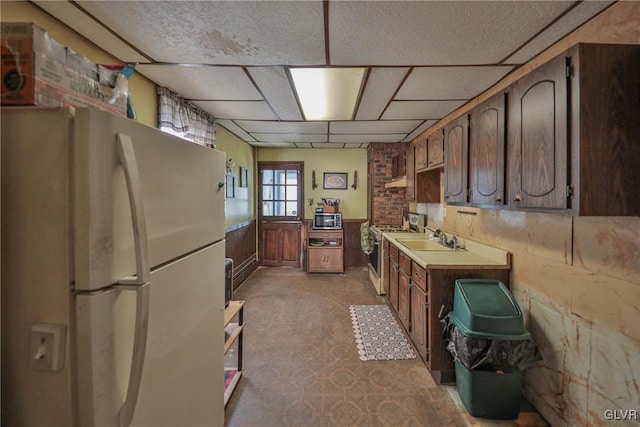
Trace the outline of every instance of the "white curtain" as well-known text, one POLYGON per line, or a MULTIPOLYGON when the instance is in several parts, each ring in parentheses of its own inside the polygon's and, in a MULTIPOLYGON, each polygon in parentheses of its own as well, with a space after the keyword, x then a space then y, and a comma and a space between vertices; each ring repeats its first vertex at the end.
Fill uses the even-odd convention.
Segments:
POLYGON ((215 148, 215 130, 217 124, 214 117, 185 100, 175 93, 164 87, 157 87, 158 101, 158 125, 159 129, 181 136, 184 138, 208 147, 215 148))

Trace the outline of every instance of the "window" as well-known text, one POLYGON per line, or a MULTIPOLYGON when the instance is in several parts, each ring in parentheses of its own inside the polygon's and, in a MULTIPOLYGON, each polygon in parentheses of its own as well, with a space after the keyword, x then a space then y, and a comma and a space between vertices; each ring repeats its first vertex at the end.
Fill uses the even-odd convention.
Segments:
POLYGON ((301 166, 294 164, 271 164, 267 165, 261 164, 259 168, 260 174, 260 190, 261 216, 267 219, 275 220, 280 219, 296 220, 301 218, 301 193, 302 183, 300 178, 301 174, 301 166))

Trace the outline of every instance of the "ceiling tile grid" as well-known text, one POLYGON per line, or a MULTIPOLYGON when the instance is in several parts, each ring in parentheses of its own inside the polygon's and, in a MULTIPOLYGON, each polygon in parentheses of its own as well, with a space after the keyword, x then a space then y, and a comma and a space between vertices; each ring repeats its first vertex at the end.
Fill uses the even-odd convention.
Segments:
POLYGON ((35 4, 122 61, 138 63, 136 72, 173 91, 214 116, 220 125, 250 144, 262 147, 315 148, 364 148, 371 142, 394 143, 412 141, 440 119, 491 87, 506 75, 609 6, 613 1, 335 1, 305 0, 283 1, 162 1, 35 1, 35 4), (304 122, 288 69, 301 66, 354 66, 366 68, 365 78, 352 121, 304 122))

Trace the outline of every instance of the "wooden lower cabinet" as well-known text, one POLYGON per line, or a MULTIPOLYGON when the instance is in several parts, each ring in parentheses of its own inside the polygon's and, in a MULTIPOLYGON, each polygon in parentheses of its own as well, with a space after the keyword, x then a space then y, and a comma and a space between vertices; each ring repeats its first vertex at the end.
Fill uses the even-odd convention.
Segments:
POLYGON ((401 269, 400 269, 398 281, 398 301, 397 314, 406 330, 410 331, 410 277, 408 273, 401 269))
POLYGON ((343 230, 322 231, 312 230, 307 233, 308 245, 308 249, 307 272, 344 272, 343 230))
POLYGON ((382 285, 383 291, 385 295, 389 295, 390 283, 389 285, 390 263, 390 252, 389 248, 390 244, 388 240, 384 239, 382 247, 383 249, 383 253, 382 257, 383 267, 381 275, 382 285))
POLYGON ((398 263, 393 260, 393 257, 390 262, 389 279, 389 288, 388 297, 390 302, 392 306, 397 313, 398 307, 399 271, 398 263))
POLYGON ((428 300, 426 292, 420 288, 417 284, 411 282, 410 291, 410 303, 411 325, 410 336, 419 354, 425 362, 428 362, 427 320, 428 300))
POLYGON ((456 279, 492 279, 500 281, 509 287, 510 269, 499 269, 482 266, 478 268, 424 269, 393 244, 390 244, 390 289, 389 300, 400 321, 429 370, 436 383, 447 383, 455 381, 455 368, 452 356, 446 348, 441 321, 453 308, 453 297, 456 279), (399 254, 394 258, 393 253, 399 254))

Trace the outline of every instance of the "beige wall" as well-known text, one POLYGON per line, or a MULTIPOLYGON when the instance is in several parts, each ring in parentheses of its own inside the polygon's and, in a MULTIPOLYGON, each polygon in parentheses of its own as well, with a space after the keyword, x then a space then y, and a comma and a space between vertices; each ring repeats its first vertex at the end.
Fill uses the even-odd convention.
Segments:
MULTIPOLYGON (((555 214, 447 207, 439 220, 446 231, 509 250, 513 253, 512 290, 526 314, 528 325, 545 359, 526 373, 525 392, 534 405, 553 426, 589 426, 612 425, 604 416, 604 410, 640 410, 640 307, 640 217, 574 217, 555 214), (475 216, 457 212, 477 212, 475 216)), ((578 41, 640 44, 640 2, 620 2, 541 56, 548 59, 578 41)), ((540 59, 524 68, 531 68, 544 61, 540 59)), ((631 422, 617 421, 616 425, 632 425, 631 422)), ((443 126, 453 115, 437 125, 443 126)))
MULTIPOLYGON (((23 1, 4 1, 0 1, 0 17, 3 22, 32 22, 47 31, 52 38, 63 45, 72 49, 96 63, 107 64, 122 64, 118 60, 83 37, 29 2, 23 1)), ((129 89, 133 104, 137 114, 137 121, 153 127, 157 126, 157 106, 155 90, 155 86, 151 81, 140 75, 134 73, 129 82, 129 89)))
POLYGON ((367 217, 367 149, 280 149, 258 148, 258 161, 304 161, 304 184, 305 218, 311 218, 317 202, 322 202, 321 198, 336 198, 341 200, 340 207, 344 219, 362 219, 367 217), (348 172, 348 190, 324 190, 322 180, 324 172, 348 172), (353 183, 354 171, 358 171, 358 186, 355 190, 351 187, 353 183), (312 174, 315 170, 317 188, 312 190, 312 174), (309 198, 313 198, 313 206, 309 206, 307 202, 309 198))
POLYGON ((236 165, 232 167, 231 175, 235 176, 235 197, 226 199, 225 202, 225 226, 229 227, 249 221, 255 218, 255 169, 254 165, 255 161, 254 148, 223 127, 218 126, 216 133, 216 148, 225 152, 227 160, 229 160, 236 165), (248 186, 244 187, 240 187, 240 167, 247 168, 248 186))

